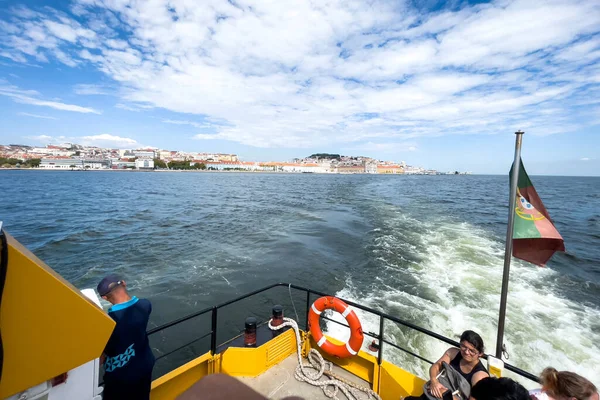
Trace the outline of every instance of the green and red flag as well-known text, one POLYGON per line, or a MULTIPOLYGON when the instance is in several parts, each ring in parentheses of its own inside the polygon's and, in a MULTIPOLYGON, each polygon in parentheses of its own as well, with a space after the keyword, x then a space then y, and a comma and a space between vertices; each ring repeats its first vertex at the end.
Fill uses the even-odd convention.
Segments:
POLYGON ((513 256, 543 267, 556 251, 565 251, 564 241, 552 222, 549 215, 526 172, 521 159, 518 177, 513 232, 513 256))

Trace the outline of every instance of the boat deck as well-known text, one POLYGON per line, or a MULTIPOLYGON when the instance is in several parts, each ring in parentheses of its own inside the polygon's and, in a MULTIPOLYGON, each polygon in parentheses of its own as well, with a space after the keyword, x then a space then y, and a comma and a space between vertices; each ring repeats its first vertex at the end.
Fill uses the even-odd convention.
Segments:
MULTIPOLYGON (((306 382, 301 382, 295 379, 294 375, 296 367, 298 363, 296 354, 293 354, 261 375, 253 378, 239 377, 239 380, 264 396, 270 399, 281 399, 290 396, 298 396, 307 399, 329 399, 324 393, 321 387, 314 386, 306 382)), ((366 388, 370 388, 369 383, 342 369, 334 364, 333 369, 334 374, 346 380, 366 388)), ((344 398, 346 397, 340 392, 337 397, 344 398)), ((325 381, 330 378, 324 377, 320 379, 325 381)))

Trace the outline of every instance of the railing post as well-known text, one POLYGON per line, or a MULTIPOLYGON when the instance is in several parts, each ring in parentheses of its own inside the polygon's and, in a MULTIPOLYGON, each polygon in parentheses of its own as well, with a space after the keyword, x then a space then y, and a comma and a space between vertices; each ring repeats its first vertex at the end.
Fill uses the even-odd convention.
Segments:
POLYGON ((217 307, 213 307, 212 311, 211 322, 211 354, 214 355, 216 354, 217 332, 217 307))
POLYGON ((310 303, 310 291, 307 290, 306 293, 306 311, 305 328, 307 333, 309 329, 309 322, 308 324, 309 319, 310 303))
POLYGON ((384 342, 383 340, 384 336, 384 319, 382 315, 380 315, 379 340, 378 362, 378 365, 381 365, 382 363, 383 348, 384 342))

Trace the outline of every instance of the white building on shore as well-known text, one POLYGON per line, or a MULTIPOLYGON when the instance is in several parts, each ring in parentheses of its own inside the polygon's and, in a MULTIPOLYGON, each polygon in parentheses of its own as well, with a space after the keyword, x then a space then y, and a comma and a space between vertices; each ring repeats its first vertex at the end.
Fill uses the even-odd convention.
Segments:
POLYGON ((146 158, 148 159, 136 159, 135 162, 135 168, 139 170, 153 170, 154 168, 154 159, 150 159, 146 158))
POLYGON ((102 159, 91 159, 69 158, 43 158, 40 162, 40 168, 45 169, 70 169, 75 170, 92 169, 96 170, 103 169, 108 169, 110 166, 110 160, 102 159))
POLYGON ((83 160, 79 159, 73 159, 69 158, 61 159, 55 159, 45 158, 41 159, 39 167, 43 169, 84 169, 83 160))

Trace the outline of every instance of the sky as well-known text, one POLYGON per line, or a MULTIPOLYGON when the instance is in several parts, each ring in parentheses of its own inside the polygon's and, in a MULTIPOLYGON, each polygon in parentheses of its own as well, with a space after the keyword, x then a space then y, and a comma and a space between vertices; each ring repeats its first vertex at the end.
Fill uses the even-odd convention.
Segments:
POLYGON ((446 171, 452 170, 507 174, 514 155, 514 131, 525 130, 522 159, 530 174, 600 175, 600 3, 596 0, 505 0, 486 2, 412 0, 379 1, 183 0, 124 0, 24 1, 0 0, 0 144, 42 145, 67 142, 117 148, 153 147, 173 150, 233 153, 248 161, 283 161, 320 152, 361 155, 446 171))

